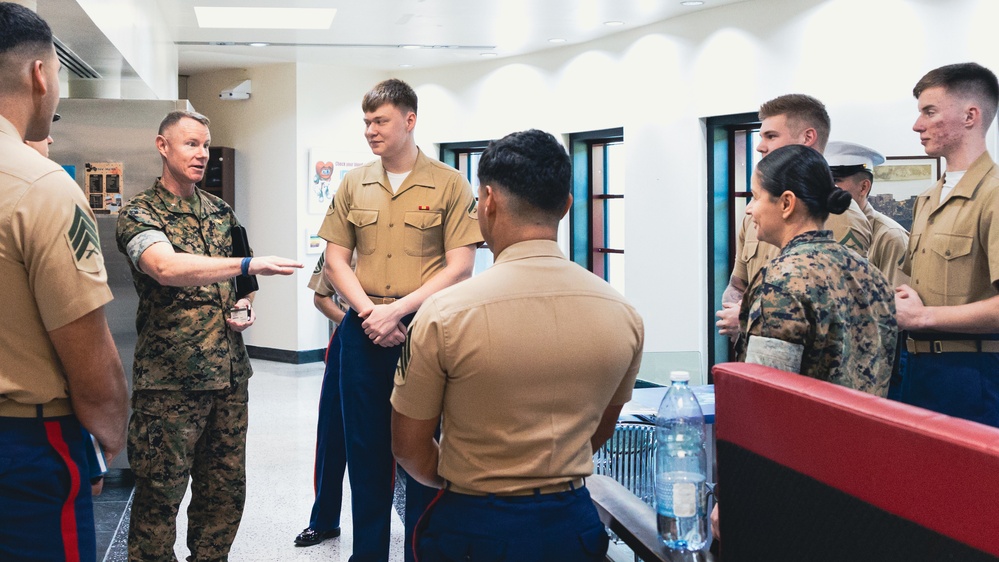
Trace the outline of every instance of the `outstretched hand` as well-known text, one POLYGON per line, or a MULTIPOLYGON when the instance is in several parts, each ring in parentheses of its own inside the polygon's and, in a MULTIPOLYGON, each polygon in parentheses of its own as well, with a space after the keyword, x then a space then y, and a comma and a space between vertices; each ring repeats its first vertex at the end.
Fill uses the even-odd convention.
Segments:
POLYGON ((303 264, 296 261, 278 256, 264 256, 258 257, 254 256, 249 263, 248 272, 251 275, 262 275, 266 276, 275 275, 289 275, 293 274, 295 270, 303 268, 303 264))

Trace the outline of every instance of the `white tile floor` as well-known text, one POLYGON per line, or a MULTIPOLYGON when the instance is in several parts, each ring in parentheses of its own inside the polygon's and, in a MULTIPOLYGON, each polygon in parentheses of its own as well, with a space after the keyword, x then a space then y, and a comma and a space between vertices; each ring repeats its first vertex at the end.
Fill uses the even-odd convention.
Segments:
MULTIPOLYGON (((254 374, 250 381, 250 396, 247 465, 248 492, 242 522, 230 554, 230 561, 347 561, 351 552, 352 534, 349 487, 346 482, 341 522, 342 536, 311 547, 294 547, 293 538, 307 526, 313 499, 313 470, 318 400, 322 383, 323 363, 293 365, 253 359, 254 374)), ((403 523, 393 510, 391 561, 403 561, 403 523)), ((175 550, 179 560, 184 560, 189 553, 186 544, 186 512, 189 496, 182 505, 178 520, 178 535, 175 550)))

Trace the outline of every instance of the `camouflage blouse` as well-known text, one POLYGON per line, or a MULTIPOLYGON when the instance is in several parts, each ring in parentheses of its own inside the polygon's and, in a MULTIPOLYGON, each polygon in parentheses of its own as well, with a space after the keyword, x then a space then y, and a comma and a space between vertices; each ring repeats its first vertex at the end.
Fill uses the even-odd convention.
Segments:
POLYGON ((780 254, 757 273, 744 296, 740 313, 741 336, 736 345, 737 361, 744 361, 749 336, 764 336, 803 346, 800 374, 881 396, 886 396, 897 342, 897 326, 895 316, 894 293, 884 276, 863 257, 832 239, 831 231, 808 231, 795 237, 783 248, 780 254))
MULTIPOLYGON (((236 302, 232 280, 201 286, 165 287, 138 269, 129 259, 132 277, 139 299, 136 321, 138 340, 136 345, 133 374, 133 388, 137 390, 218 390, 248 379, 252 372, 242 335, 230 329, 225 321, 229 310, 236 302)), ((208 256, 231 257, 231 230, 238 222, 232 209, 220 199, 198 189, 196 205, 169 192, 157 181, 154 187, 135 196, 122 208, 117 222, 116 239, 119 250, 127 256, 128 243, 135 237, 154 230, 165 234, 175 251, 208 256)))

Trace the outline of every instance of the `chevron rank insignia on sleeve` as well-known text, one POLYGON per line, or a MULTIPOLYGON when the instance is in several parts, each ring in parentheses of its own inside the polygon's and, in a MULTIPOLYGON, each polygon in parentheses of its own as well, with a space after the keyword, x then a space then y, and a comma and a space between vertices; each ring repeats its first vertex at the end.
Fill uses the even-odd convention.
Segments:
POLYGON ((75 210, 71 224, 65 236, 71 251, 78 270, 93 273, 100 271, 103 265, 103 258, 101 254, 99 238, 96 224, 93 218, 87 214, 85 210, 78 206, 74 206, 75 210))

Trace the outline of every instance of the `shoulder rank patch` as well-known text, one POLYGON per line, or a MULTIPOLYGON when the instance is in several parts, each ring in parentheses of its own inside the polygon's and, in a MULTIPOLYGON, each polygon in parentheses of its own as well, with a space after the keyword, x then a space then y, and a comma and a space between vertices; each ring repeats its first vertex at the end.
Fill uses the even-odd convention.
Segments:
POLYGON ((89 215, 79 206, 74 206, 75 210, 73 219, 65 237, 73 255, 77 270, 93 273, 99 272, 103 265, 103 258, 101 254, 99 237, 96 224, 93 218, 89 215))
POLYGON ((324 254, 320 254, 320 256, 318 260, 314 270, 312 274, 315 275, 321 273, 324 267, 324 254))
POLYGON ((478 201, 476 197, 470 205, 467 212, 469 217, 474 220, 477 220, 477 211, 478 201))
POLYGON ((866 256, 867 250, 856 235, 853 230, 850 230, 847 235, 843 237, 840 241, 841 244, 865 256, 866 256))
POLYGON ((330 205, 328 208, 326 215, 329 216, 333 214, 335 210, 335 198, 331 200, 330 205))
POLYGON ((412 333, 412 325, 410 325, 407 330, 406 338, 402 345, 403 346, 394 379, 395 386, 401 386, 405 384, 407 373, 411 356, 411 349, 410 345, 412 333))

